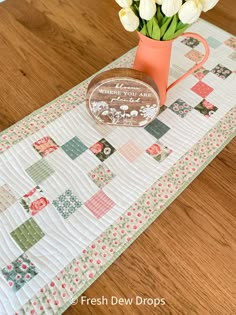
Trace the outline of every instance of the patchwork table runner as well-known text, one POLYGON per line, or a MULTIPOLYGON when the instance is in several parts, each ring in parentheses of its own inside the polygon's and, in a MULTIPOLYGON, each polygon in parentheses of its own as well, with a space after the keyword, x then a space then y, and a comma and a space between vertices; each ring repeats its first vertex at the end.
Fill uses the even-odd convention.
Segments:
MULTIPOLYGON (((236 39, 229 34, 202 20, 192 26, 191 31, 199 33, 207 39, 211 49, 211 56, 203 68, 195 73, 169 92, 167 102, 158 118, 144 128, 116 127, 97 125, 88 114, 84 100, 89 79, 0 134, 0 241, 1 245, 0 266, 0 314, 61 314, 158 216, 169 205, 224 147, 235 136, 236 104, 236 39)), ((189 38, 175 40, 170 76, 170 82, 176 79, 196 62, 202 58, 203 48, 196 39, 189 38)), ((131 67, 135 53, 135 48, 107 67, 131 67)))

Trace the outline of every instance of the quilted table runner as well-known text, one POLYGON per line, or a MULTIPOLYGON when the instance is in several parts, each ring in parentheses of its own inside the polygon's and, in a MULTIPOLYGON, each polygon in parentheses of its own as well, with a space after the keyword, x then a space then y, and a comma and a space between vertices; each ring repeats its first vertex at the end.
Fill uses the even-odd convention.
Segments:
MULTIPOLYGON (((0 265, 0 314, 61 314, 166 208, 228 143, 235 136, 236 104, 236 39, 231 35, 200 19, 190 30, 205 36, 211 49, 211 56, 205 66, 178 85, 169 92, 166 104, 157 118, 144 128, 137 128, 97 125, 87 112, 85 102, 86 90, 90 79, 84 82, 0 134, 0 242, 1 246, 0 265)), ((203 57, 203 47, 195 38, 177 39, 174 44, 170 76, 170 83, 203 57)), ((131 67, 135 53, 135 48, 107 67, 131 67)), ((143 115, 150 115, 147 110, 143 115)))

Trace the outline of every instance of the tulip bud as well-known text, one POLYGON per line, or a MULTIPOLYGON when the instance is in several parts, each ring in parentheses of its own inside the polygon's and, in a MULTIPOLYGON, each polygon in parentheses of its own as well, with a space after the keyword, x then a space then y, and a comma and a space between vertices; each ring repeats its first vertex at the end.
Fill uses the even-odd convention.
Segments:
POLYGON ((191 24, 195 22, 199 17, 201 13, 202 9, 202 6, 199 0, 189 0, 185 2, 181 7, 178 14, 180 19, 182 23, 187 24, 191 24))
POLYGON ((118 5, 123 8, 127 8, 131 6, 132 4, 132 0, 115 0, 118 5))
POLYGON ((156 0, 155 2, 160 5, 162 5, 164 0, 156 0))
POLYGON ((141 18, 147 20, 151 20, 154 15, 155 15, 156 11, 156 5, 155 0, 140 0, 139 13, 141 18))
POLYGON ((174 16, 179 10, 182 4, 182 0, 163 0, 162 8, 162 12, 166 15, 164 16, 170 17, 174 16))
POLYGON ((217 4, 219 0, 200 0, 201 3, 203 8, 202 10, 205 12, 206 12, 211 9, 217 4))
POLYGON ((119 11, 119 17, 122 24, 127 31, 132 32, 136 30, 138 28, 139 24, 139 19, 132 10, 131 8, 124 8, 119 11))

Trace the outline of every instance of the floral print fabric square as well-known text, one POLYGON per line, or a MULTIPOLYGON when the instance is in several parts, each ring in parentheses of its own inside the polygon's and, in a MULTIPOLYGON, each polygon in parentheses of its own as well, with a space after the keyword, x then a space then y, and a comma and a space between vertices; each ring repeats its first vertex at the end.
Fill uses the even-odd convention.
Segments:
POLYGON ((205 99, 203 100, 195 107, 194 108, 206 117, 208 118, 214 114, 217 110, 218 108, 206 100, 205 99))
POLYGON ((189 38, 186 38, 180 42, 192 48, 194 48, 200 44, 200 42, 196 39, 191 37, 187 37, 189 38))
POLYGON ((199 80, 202 80, 209 72, 209 70, 208 70, 203 67, 200 68, 196 70, 195 70, 193 75, 199 80))
POLYGON ((172 152, 173 151, 159 142, 157 142, 147 149, 146 152, 150 155, 156 160, 159 162, 161 162, 165 160, 172 152))
POLYGON ((192 107, 186 103, 186 102, 181 99, 176 100, 173 104, 171 104, 169 108, 175 113, 179 115, 182 119, 183 118, 192 110, 192 107))
POLYGON ((90 150, 97 156, 99 160, 103 162, 105 160, 110 156, 116 151, 114 147, 105 139, 103 138, 98 142, 94 144, 94 145, 90 147, 90 150))
POLYGON ((85 202, 85 206, 95 215, 95 217, 99 219, 100 218, 104 215, 110 210, 114 207, 115 203, 101 190, 92 197, 92 198, 85 202))
POLYGON ((186 57, 191 60, 197 63, 198 62, 202 60, 204 56, 203 54, 202 54, 198 51, 194 49, 193 49, 190 51, 186 54, 185 53, 185 57, 186 57))
POLYGON ((49 203, 48 199, 43 196, 43 192, 41 188, 38 186, 36 186, 36 187, 26 194, 21 198, 20 203, 25 210, 33 216, 46 207, 49 203))
POLYGON ((192 87, 191 90, 203 98, 206 98, 213 90, 213 88, 212 88, 205 83, 201 81, 200 81, 192 87))
POLYGON ((78 157, 84 152, 88 149, 87 146, 86 146, 81 142, 79 138, 75 136, 74 138, 73 138, 63 145, 61 147, 66 154, 73 160, 74 160, 78 157))
POLYGON ((17 228, 13 231, 10 233, 12 237, 18 245, 24 252, 26 251, 34 245, 45 235, 44 233, 34 219, 30 218, 17 228))
POLYGON ((54 200, 52 203, 64 219, 66 219, 78 209, 82 206, 82 202, 77 198, 69 188, 68 190, 66 190, 64 194, 60 195, 58 199, 54 200))
POLYGON ((101 189, 102 188, 110 182, 115 176, 110 170, 108 167, 103 164, 101 164, 89 173, 89 176, 94 183, 101 189))
POLYGON ((231 37, 223 43, 227 44, 226 45, 236 50, 236 38, 232 37, 231 37))
POLYGON ((47 136, 46 136, 34 143, 33 146, 38 153, 43 157, 44 157, 58 149, 58 147, 59 147, 51 137, 47 136))
POLYGON ((16 198, 10 188, 7 184, 4 184, 4 185, 0 187, 0 212, 4 211, 14 203, 16 202, 16 198))
POLYGON ((19 290, 28 282, 35 276, 38 274, 34 264, 32 263, 26 254, 24 254, 20 256, 10 264, 6 266, 6 267, 2 269, 2 273, 7 282, 9 286, 10 287, 16 292, 19 290))
POLYGON ((223 79, 225 79, 229 76, 231 75, 232 71, 225 67, 219 64, 218 64, 211 72, 218 76, 219 77, 223 79))

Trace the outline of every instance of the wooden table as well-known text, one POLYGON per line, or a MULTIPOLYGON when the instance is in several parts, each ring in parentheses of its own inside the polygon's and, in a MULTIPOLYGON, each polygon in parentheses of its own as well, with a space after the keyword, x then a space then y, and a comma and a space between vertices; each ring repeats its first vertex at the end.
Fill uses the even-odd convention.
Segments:
MULTIPOLYGON (((87 297, 115 296, 127 298, 139 295, 146 297, 165 297, 167 305, 155 309, 149 306, 82 306, 78 304, 68 309, 65 314, 193 314, 236 314, 236 227, 235 223, 236 211, 235 183, 236 175, 236 142, 234 139, 223 151, 181 195, 97 281, 84 293, 87 297)), ((129 50, 137 44, 136 33, 128 33, 124 31, 117 17, 118 7, 113 0, 7 0, 0 5, 0 130, 4 129, 69 89, 129 50)), ((235 0, 221 0, 215 9, 202 16, 205 19, 234 34, 236 21, 235 0)))

